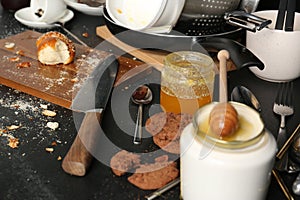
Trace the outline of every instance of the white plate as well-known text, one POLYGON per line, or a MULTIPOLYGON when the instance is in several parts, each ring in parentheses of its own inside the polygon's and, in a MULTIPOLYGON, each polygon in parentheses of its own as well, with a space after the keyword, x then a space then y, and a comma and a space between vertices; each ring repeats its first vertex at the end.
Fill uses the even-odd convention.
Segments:
POLYGON ((88 15, 98 16, 102 16, 103 12, 103 6, 96 7, 92 7, 82 3, 78 3, 78 0, 64 0, 67 5, 75 9, 76 10, 77 10, 88 15))
MULTIPOLYGON (((18 10, 19 11, 15 12, 15 18, 21 23, 30 27, 37 28, 42 28, 40 29, 48 28, 52 28, 56 26, 53 24, 48 24, 44 22, 37 21, 37 19, 34 13, 32 12, 30 7, 29 7, 18 10)), ((74 17, 74 15, 73 11, 69 10, 67 10, 65 15, 59 20, 58 21, 62 23, 64 23, 70 20, 74 17)))

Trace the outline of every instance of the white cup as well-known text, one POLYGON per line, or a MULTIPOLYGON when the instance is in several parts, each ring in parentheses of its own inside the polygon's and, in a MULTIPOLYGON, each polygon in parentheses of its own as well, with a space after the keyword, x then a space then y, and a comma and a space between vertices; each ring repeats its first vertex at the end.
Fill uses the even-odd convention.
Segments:
POLYGON ((52 23, 57 21, 65 15, 67 10, 67 6, 64 1, 65 0, 31 0, 30 5, 30 7, 35 16, 36 20, 48 23, 52 23))
POLYGON ((294 31, 290 32, 282 30, 278 30, 274 29, 276 21, 277 13, 279 11, 271 10, 266 10, 253 13, 254 14, 261 17, 272 20, 272 24, 268 27, 254 33, 247 30, 246 41, 246 47, 251 51, 264 63, 265 67, 262 71, 256 67, 250 67, 250 70, 258 77, 265 80, 273 82, 284 82, 292 80, 300 77, 300 13, 295 13, 294 31))

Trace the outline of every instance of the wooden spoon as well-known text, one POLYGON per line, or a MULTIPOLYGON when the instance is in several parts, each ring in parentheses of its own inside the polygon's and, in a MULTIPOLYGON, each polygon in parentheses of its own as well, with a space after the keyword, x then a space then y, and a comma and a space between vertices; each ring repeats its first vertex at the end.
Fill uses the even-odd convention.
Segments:
POLYGON ((227 70, 226 65, 227 61, 229 58, 229 52, 226 50, 223 50, 219 51, 217 56, 219 60, 220 66, 219 65, 220 76, 219 101, 220 101, 212 110, 210 114, 209 122, 211 131, 215 134, 221 137, 228 136, 232 134, 238 129, 239 125, 238 118, 238 114, 234 107, 229 103, 227 101, 228 98, 227 93, 227 70))

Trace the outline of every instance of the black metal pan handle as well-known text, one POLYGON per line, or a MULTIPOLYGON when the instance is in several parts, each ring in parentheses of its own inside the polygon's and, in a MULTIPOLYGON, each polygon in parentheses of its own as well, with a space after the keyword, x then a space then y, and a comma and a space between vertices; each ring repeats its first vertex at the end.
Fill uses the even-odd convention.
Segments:
POLYGON ((229 39, 225 38, 213 37, 208 37, 198 42, 207 50, 212 49, 214 49, 218 51, 225 49, 229 51, 230 55, 231 58, 234 63, 238 69, 245 67, 251 67, 255 66, 262 70, 263 68, 264 70, 264 65, 261 60, 254 55, 251 51, 241 44, 236 41, 229 39))

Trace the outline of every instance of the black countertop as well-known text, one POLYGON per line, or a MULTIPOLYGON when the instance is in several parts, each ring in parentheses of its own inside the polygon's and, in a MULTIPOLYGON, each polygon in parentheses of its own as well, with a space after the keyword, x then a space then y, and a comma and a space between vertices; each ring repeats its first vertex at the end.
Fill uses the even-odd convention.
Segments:
MULTIPOLYGON (((77 132, 74 122, 74 116, 81 118, 82 114, 73 112, 69 110, 45 101, 4 86, 0 84, 0 130, 4 130, 7 126, 16 125, 22 125, 18 129, 7 132, 3 132, 0 138, 0 200, 46 199, 53 200, 69 199, 76 200, 99 199, 116 199, 125 200, 144 199, 143 197, 151 192, 140 190, 131 185, 126 181, 126 177, 119 178, 114 176, 109 167, 96 160, 94 160, 89 171, 85 177, 77 177, 67 174, 62 170, 60 157, 64 156, 75 138, 77 132), (10 134, 19 139, 19 147, 15 149, 10 148, 7 144, 7 138, 6 134, 10 134), (54 117, 47 117, 41 114, 42 109, 40 104, 47 105, 49 110, 53 110, 58 114, 54 117), (59 129, 53 130, 46 127, 46 123, 50 121, 54 121, 59 123, 59 129), (54 152, 49 153, 44 149, 48 147, 54 148, 54 152)), ((272 106, 276 93, 277 84, 264 81, 257 78, 247 69, 229 73, 229 91, 236 85, 241 84, 246 86, 255 92, 255 94, 262 103, 262 111, 261 115, 265 122, 266 126, 272 133, 276 134, 278 129, 279 119, 272 111, 272 106)), ((104 20, 100 17, 90 16, 74 11, 75 15, 73 19, 65 24, 66 27, 79 37, 91 47, 95 47, 103 40, 96 36, 95 29, 98 26, 104 24, 104 20), (86 32, 90 35, 86 38, 81 35, 86 32)), ((3 10, 0 6, 0 38, 2 38, 19 33, 31 28, 24 26, 14 19, 13 12, 3 10)), ((300 121, 300 98, 299 94, 300 80, 298 79, 294 81, 295 103, 296 110, 295 114, 287 119, 287 128, 289 132, 293 131, 300 121)), ((272 179, 267 199, 278 200, 284 199, 284 195, 274 179, 272 179)), ((163 195, 160 199, 179 199, 179 185, 163 195)), ((297 174, 291 174, 281 173, 288 187, 291 188, 291 184, 297 174)), ((110 46, 106 46, 108 51, 115 52, 119 50, 110 46)), ((37 31, 42 32, 50 31, 47 29, 33 29, 37 31)), ((64 32, 60 28, 50 29, 64 32)), ((295 199, 300 199, 300 196, 295 196, 295 199)))

